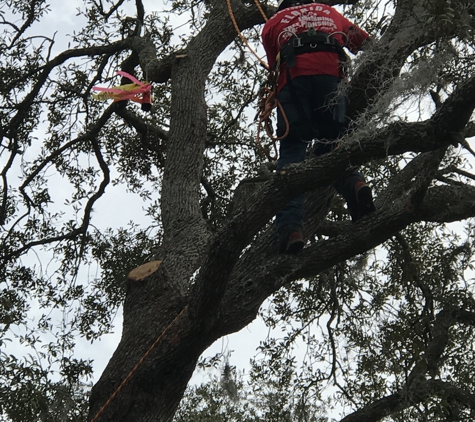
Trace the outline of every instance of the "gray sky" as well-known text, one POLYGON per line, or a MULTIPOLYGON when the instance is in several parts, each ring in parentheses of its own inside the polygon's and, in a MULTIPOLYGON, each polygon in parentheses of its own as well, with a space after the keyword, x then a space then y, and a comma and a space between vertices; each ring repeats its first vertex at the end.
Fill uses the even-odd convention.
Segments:
MULTIPOLYGON (((109 227, 113 228, 126 227, 129 221, 134 217, 134 222, 147 226, 150 222, 143 209, 146 205, 137 196, 126 191, 125 187, 109 185, 106 190, 106 197, 98 201, 94 207, 93 223, 96 227, 103 228, 109 227), (140 221, 135 220, 137 216, 143 216, 140 221)), ((81 28, 85 20, 82 16, 78 16, 77 9, 84 7, 84 0, 49 0, 51 11, 29 29, 28 35, 39 35, 54 38, 55 42, 52 51, 52 57, 69 48, 70 35, 81 28)), ((247 328, 238 333, 217 341, 205 354, 210 356, 227 351, 233 351, 230 362, 240 369, 247 367, 250 359, 254 354, 259 342, 267 336, 267 329, 259 319, 247 328)), ((94 382, 98 379, 119 342, 122 323, 122 313, 120 309, 114 321, 114 333, 105 335, 99 340, 92 343, 82 338, 76 338, 75 358, 94 359, 94 382)), ((52 199, 59 209, 64 210, 64 201, 70 197, 69 183, 60 178, 52 167, 48 173, 54 184, 52 199)), ((31 252, 24 259, 44 273, 51 273, 55 265, 50 262, 51 258, 46 252, 31 252)), ((24 159, 29 161, 35 158, 41 147, 42 135, 48 126, 46 121, 36 131, 35 135, 39 140, 27 152, 24 159)), ((143 0, 146 13, 157 12, 171 5, 153 0, 143 0)), ((31 301, 30 326, 34 326, 44 311, 37 302, 31 301)), ((28 351, 16 341, 11 341, 3 351, 9 354, 20 355, 28 351)), ((94 276, 100 269, 91 267, 83 269, 79 278, 79 283, 87 283, 87 279, 94 276)), ((50 314, 53 323, 60 324, 69 318, 62 310, 52 310, 50 314)), ((180 27, 179 32, 186 31, 186 27, 182 27, 186 17, 175 16, 172 26, 180 27)), ((135 1, 129 0, 125 5, 128 15, 135 16, 135 1)), ((18 336, 24 333, 21 327, 15 327, 11 330, 18 336)), ((11 21, 20 24, 20 16, 14 14, 11 21)), ((45 334, 43 343, 54 340, 52 336, 45 334)), ((5 157, 0 157, 0 165, 4 163, 5 157)), ((20 177, 19 162, 16 171, 20 177)), ((200 375, 194 379, 201 380, 200 375)))
MULTIPOLYGON (((104 228, 108 227, 117 228, 126 226, 133 216, 144 216, 142 221, 134 221, 146 225, 150 222, 145 216, 143 209, 144 205, 137 196, 129 193, 123 187, 108 185, 106 192, 107 196, 105 200, 101 200, 94 206, 94 225, 104 228), (111 212, 111 210, 124 210, 121 212, 111 212)), ((54 49, 55 55, 68 47, 68 34, 72 34, 75 28, 80 28, 84 21, 81 17, 77 16, 76 8, 83 6, 83 1, 77 0, 50 0, 51 12, 39 23, 32 27, 32 32, 55 38, 56 42, 54 49)), ((249 367, 249 361, 254 355, 259 343, 267 337, 269 332, 259 318, 242 331, 219 340, 206 351, 204 355, 211 356, 222 352, 233 351, 229 363, 241 370, 249 367)), ((115 319, 115 332, 104 336, 98 341, 91 343, 78 337, 75 356, 79 358, 94 358, 94 382, 98 379, 119 341, 122 322, 122 315, 120 311, 115 319)), ((64 199, 68 197, 68 184, 58 180, 56 191, 56 202, 60 207, 64 203, 64 199)), ((163 7, 160 2, 152 0, 144 0, 144 5, 147 13, 158 11, 163 7)), ((36 265, 40 265, 41 259, 29 253, 28 258, 36 265)), ((132 17, 135 12, 134 1, 128 1, 127 6, 132 17)), ((24 350, 17 345, 12 349, 7 349, 6 352, 15 354, 15 350, 24 350)), ((86 271, 94 271, 98 269, 90 268, 85 270, 82 276, 86 278, 90 275, 86 271)), ((183 24, 184 18, 176 17, 176 26, 183 24)), ((63 316, 60 312, 55 312, 54 316, 59 322, 63 316)), ((302 359, 306 350, 303 345, 298 353, 302 359)), ((201 373, 194 377, 195 382, 203 379, 201 373)), ((275 336, 283 335, 276 331, 275 336)))

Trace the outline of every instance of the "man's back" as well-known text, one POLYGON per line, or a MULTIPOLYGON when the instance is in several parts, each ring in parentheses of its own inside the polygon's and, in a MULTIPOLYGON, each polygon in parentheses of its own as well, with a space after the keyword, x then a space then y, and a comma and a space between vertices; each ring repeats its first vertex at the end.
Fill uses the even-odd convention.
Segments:
MULTIPOLYGON (((333 8, 324 4, 312 3, 286 8, 275 14, 264 26, 262 34, 262 41, 267 54, 268 63, 272 67, 276 61, 276 57, 282 46, 296 35, 313 28, 317 31, 332 34, 341 46, 346 46, 351 52, 356 53, 368 36, 366 32, 356 26, 333 8)), ((340 77, 340 66, 338 53, 325 51, 300 54, 296 58, 296 65, 289 70, 291 78, 304 75, 326 74, 340 77)), ((278 85, 280 89, 285 83, 285 72, 281 71, 278 85)))

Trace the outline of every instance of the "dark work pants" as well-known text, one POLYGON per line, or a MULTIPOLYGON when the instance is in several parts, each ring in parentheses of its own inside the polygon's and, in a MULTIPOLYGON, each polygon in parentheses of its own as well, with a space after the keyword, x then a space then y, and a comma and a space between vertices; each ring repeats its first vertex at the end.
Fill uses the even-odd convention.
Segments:
MULTIPOLYGON (((312 151, 317 157, 333 150, 336 145, 334 141, 342 135, 347 128, 346 109, 346 98, 338 92, 339 78, 331 75, 313 75, 311 76, 300 76, 293 79, 291 84, 287 83, 278 94, 278 99, 282 105, 289 122, 290 130, 288 136, 280 141, 279 154, 277 165, 278 171, 286 165, 304 161, 308 145, 314 140, 316 140, 312 151)), ((303 194, 296 197, 285 206, 276 216, 276 227, 279 233, 285 226, 302 227, 304 218, 304 201, 305 197, 303 194)), ((355 170, 353 173, 337 181, 334 186, 338 193, 342 195, 346 201, 354 200, 356 183, 364 181, 364 177, 355 170)), ((285 130, 285 122, 279 108, 277 114, 277 126, 278 134, 282 134, 285 130)))

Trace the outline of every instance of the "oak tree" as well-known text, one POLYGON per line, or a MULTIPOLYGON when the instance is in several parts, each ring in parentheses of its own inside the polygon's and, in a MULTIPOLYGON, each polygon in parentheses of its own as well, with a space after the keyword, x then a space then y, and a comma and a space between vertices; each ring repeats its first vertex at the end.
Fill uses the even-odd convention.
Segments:
MULTIPOLYGON (((255 142, 256 94, 267 73, 242 40, 258 47, 261 26, 276 10, 275 3, 232 0, 174 1, 168 3, 86 0, 77 7, 78 27, 70 30, 66 42, 41 25, 58 6, 41 0, 2 0, 0 12, 2 35, 0 42, 1 105, 0 266, 1 365, 2 415, 6 420, 85 420, 83 380, 91 371, 91 361, 74 358, 74 340, 78 335, 93 341, 109 330, 117 307, 123 306, 122 340, 90 393, 87 421, 172 421, 201 354, 217 339, 246 327, 256 317, 263 302, 273 298, 263 316, 270 326, 284 325, 289 333, 282 339, 270 339, 261 346, 265 356, 254 376, 261 379, 284 376, 292 366, 291 350, 294 340, 305 338, 315 364, 293 373, 296 392, 314 403, 345 406, 341 421, 414 420, 473 420, 475 402, 473 377, 475 306, 470 279, 475 188, 470 170, 468 139, 475 134, 472 116, 475 105, 474 41, 475 6, 472 0, 330 1, 371 34, 372 44, 353 61, 347 88, 351 129, 334 152, 273 173, 272 164, 255 142), (377 193, 377 212, 352 225, 340 199, 333 194, 332 182, 356 166, 364 166, 377 193), (290 198, 307 192, 305 234, 308 244, 298 256, 278 255, 272 217, 290 198), (103 103, 92 98, 93 86, 119 85, 118 69, 154 84, 151 113, 128 101, 103 103), (130 214, 130 227, 98 227, 96 211, 113 186, 124 186, 146 210, 130 214), (8 339, 18 326, 23 328, 15 338, 37 352, 21 358, 8 352, 8 339), (50 316, 53 309, 63 309, 71 317, 59 328, 50 316), (331 381, 337 390, 333 398, 323 397, 321 387, 331 381), (309 335, 304 328, 314 323, 325 329, 321 336, 309 335), (31 308, 48 310, 32 322, 28 312, 31 308), (151 261, 144 274, 129 271, 151 261), (454 232, 446 224, 463 221, 454 232), (54 377, 44 362, 58 367, 54 377), (41 332, 52 336, 41 346, 41 332), (83 269, 99 267, 97 276, 83 269)), ((107 208, 108 215, 127 214, 129 210, 107 208)))

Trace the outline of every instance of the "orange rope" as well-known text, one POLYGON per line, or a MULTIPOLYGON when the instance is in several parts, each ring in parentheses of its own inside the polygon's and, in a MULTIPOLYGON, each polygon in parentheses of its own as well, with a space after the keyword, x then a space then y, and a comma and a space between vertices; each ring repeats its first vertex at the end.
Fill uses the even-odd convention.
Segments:
POLYGON ((188 306, 185 306, 182 310, 158 337, 155 341, 146 352, 140 360, 134 367, 102 407, 97 413, 91 421, 92 422, 97 421, 100 415, 108 406, 113 400, 124 386, 132 377, 145 360, 150 354, 173 324, 174 322, 178 320, 181 315, 185 312, 188 306))
POLYGON ((255 3, 261 14, 266 22, 268 21, 268 20, 267 16, 262 8, 261 4, 260 4, 259 0, 255 0, 255 3))
MULTIPOLYGON (((244 36, 240 30, 235 18, 232 8, 231 4, 231 0, 226 0, 230 17, 235 28, 238 34, 242 41, 248 48, 251 52, 268 71, 269 69, 268 64, 264 62, 249 44, 244 36)), ((267 20, 267 18, 264 13, 262 9, 259 4, 259 8, 264 15, 266 20, 267 20)))
POLYGON ((257 135, 257 140, 258 146, 262 149, 265 154, 271 161, 277 159, 277 152, 276 141, 283 139, 288 135, 290 129, 288 119, 280 102, 277 98, 277 75, 275 71, 270 71, 266 82, 259 92, 259 114, 258 112, 259 119, 257 135), (279 107, 285 123, 285 131, 283 135, 279 136, 274 136, 270 119, 271 112, 275 107, 279 107), (260 138, 260 131, 263 123, 267 134, 271 140, 274 151, 274 155, 271 155, 268 151, 262 144, 260 138))
MULTIPOLYGON (((242 41, 254 55, 269 73, 268 79, 264 87, 262 87, 259 93, 259 121, 257 133, 257 144, 267 157, 268 159, 273 160, 277 159, 277 152, 276 141, 285 138, 289 132, 289 123, 282 106, 276 97, 276 80, 277 78, 274 71, 270 69, 268 65, 261 59, 248 43, 238 26, 231 6, 231 0, 226 0, 230 17, 237 32, 242 41), (279 137, 274 137, 270 119, 270 115, 274 107, 279 107, 282 113, 286 126, 285 134, 279 137), (271 155, 267 148, 262 145, 260 138, 261 124, 264 124, 267 134, 271 139, 274 151, 274 155, 271 155)), ((255 0, 255 3, 266 22, 268 19, 259 1, 260 0, 255 0)))

